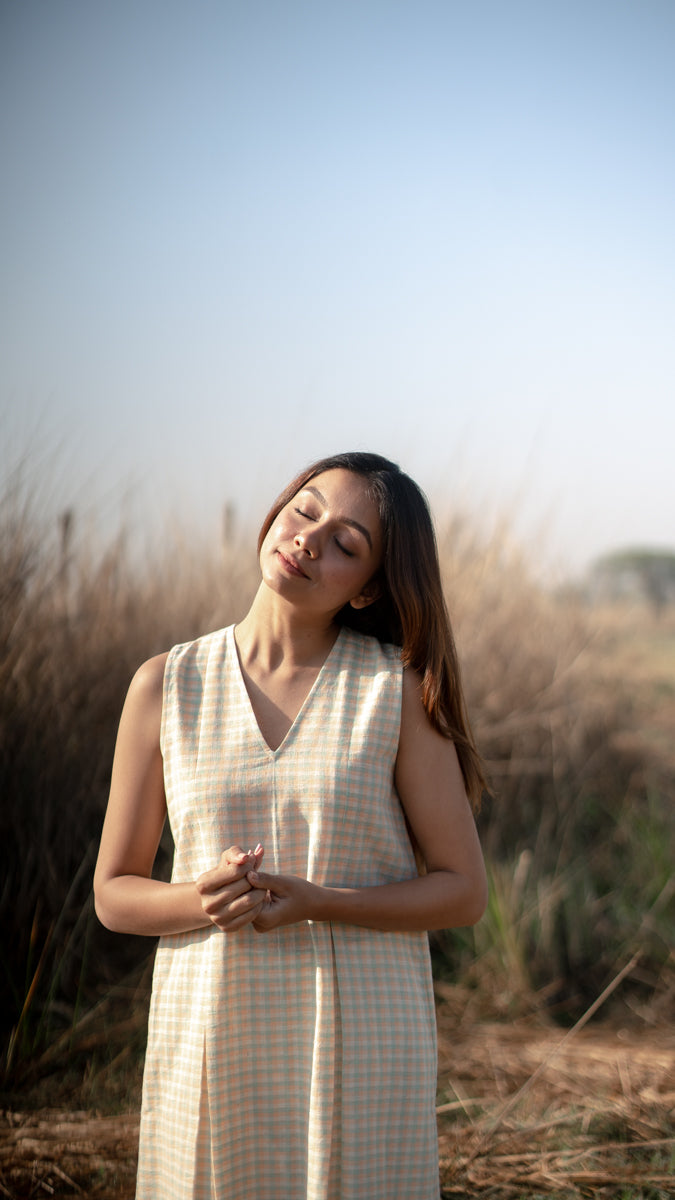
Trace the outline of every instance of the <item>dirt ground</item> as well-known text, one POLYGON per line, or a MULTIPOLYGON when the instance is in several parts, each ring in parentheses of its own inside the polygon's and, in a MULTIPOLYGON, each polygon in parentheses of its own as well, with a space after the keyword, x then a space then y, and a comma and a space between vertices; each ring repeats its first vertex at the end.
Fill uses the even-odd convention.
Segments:
MULTIPOLYGON (((444 1197, 516 1197, 675 1197, 675 1032, 670 1028, 623 1029, 600 1026, 568 1034, 532 1019, 509 1025, 488 1023, 464 1025, 441 1001, 439 1008, 439 1079, 438 1112, 441 1176, 444 1197)), ((3 1111, 0 1120, 0 1196, 12 1199, 83 1196, 104 1200, 133 1200, 138 1113, 112 1117, 83 1112, 44 1110, 28 1113, 3 1111)))
POLYGON ((482 1025, 467 1031, 444 1029, 441 1013, 438 1117, 442 1184, 444 1197, 603 1197, 627 1200, 630 1195, 652 1200, 675 1196, 675 1032, 670 1028, 651 1029, 587 1028, 571 1035, 527 1021, 513 1025, 482 1025))

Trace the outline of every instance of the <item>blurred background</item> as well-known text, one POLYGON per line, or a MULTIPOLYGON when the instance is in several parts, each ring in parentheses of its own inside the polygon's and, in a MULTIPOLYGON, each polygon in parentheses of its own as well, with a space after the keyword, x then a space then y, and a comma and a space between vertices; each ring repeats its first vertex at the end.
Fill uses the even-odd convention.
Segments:
POLYGON ((77 1103, 136 1103, 148 988, 148 942, 105 935, 92 913, 91 880, 119 716, 129 678, 144 657, 242 616, 255 585, 254 533, 273 496, 304 462, 342 449, 372 449, 396 459, 430 495, 473 722, 494 783, 479 820, 493 884, 489 911, 477 929, 434 936, 435 975, 462 1021, 526 1017, 571 1024, 635 955, 639 957, 613 998, 621 1020, 646 1029, 675 1015, 673 820, 675 681, 675 221, 675 7, 667 0, 537 2, 221 0, 116 0, 116 4, 26 0, 0 5, 0 122, 4 175, 0 198, 0 792, 3 1087, 77 1096, 77 1103))
POLYGON ((155 529, 168 513, 213 534, 228 500, 243 523, 257 522, 269 499, 305 461, 346 448, 373 448, 396 459, 424 486, 439 512, 465 500, 489 522, 508 507, 522 535, 539 537, 538 556, 557 570, 579 573, 596 554, 623 544, 672 545, 675 484, 670 458, 675 438, 675 235, 674 72, 675 11, 669 0, 511 0, 346 0, 339 4, 313 0, 122 0, 114 4, 28 1, 1 5, 0 127, 3 151, 0 409, 5 472, 28 445, 59 454, 55 500, 108 520, 124 498, 129 519, 155 529))

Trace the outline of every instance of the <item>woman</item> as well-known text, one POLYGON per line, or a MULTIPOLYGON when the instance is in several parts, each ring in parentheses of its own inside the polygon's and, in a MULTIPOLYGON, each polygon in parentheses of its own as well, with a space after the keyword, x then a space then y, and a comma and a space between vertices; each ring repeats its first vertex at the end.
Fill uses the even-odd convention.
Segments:
POLYGON ((122 714, 95 882, 97 914, 115 931, 159 935, 144 1082, 137 1197, 141 1200, 239 1200, 436 1200, 439 1190, 434 1098, 436 1077, 435 1020, 426 930, 473 924, 486 904, 485 871, 468 798, 478 801, 484 780, 464 710, 454 645, 442 596, 436 547, 429 512, 419 489, 398 467, 377 455, 357 453, 320 460, 292 481, 267 516, 258 541, 262 583, 242 623, 150 659, 134 676, 122 714), (167 810, 176 848, 171 884, 151 879, 152 868, 167 810))

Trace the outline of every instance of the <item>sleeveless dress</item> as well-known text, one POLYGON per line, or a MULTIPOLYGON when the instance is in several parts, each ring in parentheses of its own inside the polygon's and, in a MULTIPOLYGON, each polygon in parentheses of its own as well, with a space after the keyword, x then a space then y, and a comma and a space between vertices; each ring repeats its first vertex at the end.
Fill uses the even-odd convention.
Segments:
MULTIPOLYGON (((380 932, 342 924, 308 921, 259 934, 250 926, 228 935, 213 927, 161 937, 156 956, 143 1091, 137 1200, 439 1200, 435 1107, 436 1031, 428 941, 426 933, 380 932)), ((239 666, 233 626, 171 650, 166 664, 161 738, 169 819, 175 844, 173 881, 190 881, 215 865, 226 847, 265 845, 264 871, 298 875, 325 886, 364 887, 415 877, 415 860, 393 778, 399 736, 402 670, 399 650, 343 627, 299 714, 278 750, 270 750, 258 727, 239 666)))

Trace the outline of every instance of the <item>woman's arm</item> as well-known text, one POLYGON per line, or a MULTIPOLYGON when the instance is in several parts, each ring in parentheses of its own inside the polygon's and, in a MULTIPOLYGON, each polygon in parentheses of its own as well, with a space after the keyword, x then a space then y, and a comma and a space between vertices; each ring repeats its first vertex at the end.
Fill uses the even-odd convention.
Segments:
POLYGON ((395 774, 397 789, 412 831, 428 870, 426 875, 398 883, 362 888, 325 888, 297 878, 254 872, 247 876, 254 887, 269 889, 271 895, 253 924, 260 931, 301 920, 334 921, 383 930, 413 931, 472 925, 482 917, 487 901, 487 883, 482 854, 454 745, 432 728, 422 704, 419 679, 413 671, 404 671, 400 741, 395 774))
POLYGON ((166 806, 160 738, 164 671, 167 654, 146 661, 133 678, 123 709, 114 757, 110 794, 94 879, 95 907, 100 920, 111 930, 136 934, 157 935, 177 933, 215 924, 229 932, 253 920, 264 900, 264 894, 252 891, 245 872, 259 864, 261 855, 249 855, 236 846, 224 852, 218 866, 193 883, 175 884, 153 880, 151 874, 166 816, 166 806))

